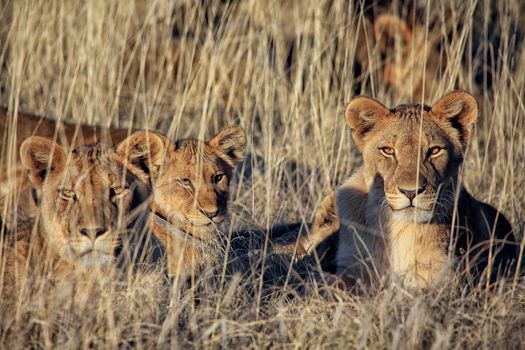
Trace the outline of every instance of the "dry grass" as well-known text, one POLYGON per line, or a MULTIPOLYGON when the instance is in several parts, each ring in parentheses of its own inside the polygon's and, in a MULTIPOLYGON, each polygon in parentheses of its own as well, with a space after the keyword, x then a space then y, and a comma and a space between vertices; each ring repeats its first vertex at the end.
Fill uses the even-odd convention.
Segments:
MULTIPOLYGON (((299 7, 293 2, 244 0, 232 6, 217 0, 201 1, 103 1, 14 0, 0 3, 0 98, 3 105, 56 118, 106 125, 156 128, 176 139, 191 136, 205 138, 231 123, 243 126, 250 137, 249 152, 264 159, 264 166, 253 166, 251 177, 240 177, 231 194, 232 228, 251 226, 267 227, 279 222, 308 221, 325 194, 349 175, 360 160, 343 120, 343 104, 355 95, 358 81, 361 91, 391 105, 408 101, 384 84, 381 69, 371 68, 356 77, 353 69, 361 43, 358 39, 363 18, 352 2, 304 0, 299 7)), ((354 295, 334 290, 324 290, 311 280, 298 291, 289 289, 262 294, 251 292, 252 279, 201 277, 198 288, 170 287, 159 269, 107 279, 95 277, 56 284, 44 279, 30 282, 13 300, 3 300, 0 315, 0 348, 152 348, 156 347, 331 348, 521 348, 525 342, 525 288, 520 283, 508 284, 495 291, 479 290, 464 294, 454 282, 417 295, 396 285, 384 286, 369 295, 354 295)), ((525 164, 524 47, 514 48, 515 27, 522 27, 525 11, 520 1, 422 1, 418 20, 424 34, 437 33, 447 65, 434 86, 434 98, 455 87, 476 93, 483 113, 472 137, 464 181, 475 196, 503 210, 521 239, 525 228, 525 164), (494 56, 492 82, 474 81, 480 60, 467 52, 473 47, 494 56), (492 34, 500 37, 499 51, 491 52, 492 34)), ((13 166, 3 149, 0 170, 13 166)), ((370 46, 367 53, 374 55, 377 48, 370 46)), ((409 75, 405 84, 414 84, 409 75)))

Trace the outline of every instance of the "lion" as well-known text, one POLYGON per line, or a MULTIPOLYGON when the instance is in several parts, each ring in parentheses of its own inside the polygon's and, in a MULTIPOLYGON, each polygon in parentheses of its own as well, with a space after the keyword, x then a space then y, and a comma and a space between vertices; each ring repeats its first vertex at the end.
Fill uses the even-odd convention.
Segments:
POLYGON ((153 194, 150 206, 151 211, 149 226, 165 250, 167 258, 167 271, 169 276, 187 276, 197 271, 200 266, 209 261, 220 246, 221 228, 226 222, 228 211, 229 186, 233 171, 237 163, 243 159, 246 146, 246 133, 241 127, 229 127, 221 131, 207 142, 191 138, 174 143, 159 133, 144 131, 136 132, 118 145, 118 153, 127 154, 129 162, 135 166, 145 170, 150 177, 153 194))
POLYGON ((371 14, 358 29, 356 36, 356 45, 355 58, 357 65, 357 75, 362 74, 361 79, 369 75, 373 77, 377 76, 377 82, 399 96, 415 101, 430 101, 439 91, 439 82, 445 71, 447 61, 446 56, 440 49, 440 41, 442 33, 435 25, 426 29, 414 19, 409 17, 406 21, 396 15, 389 13, 383 13, 376 16, 371 14))
POLYGON ((377 101, 367 97, 357 97, 346 106, 345 116, 355 142, 363 157, 363 165, 336 191, 335 200, 339 220, 332 220, 332 229, 328 231, 314 231, 308 240, 310 252, 321 241, 340 227, 335 261, 337 274, 345 277, 346 281, 367 280, 387 275, 399 278, 406 286, 418 289, 434 285, 456 267, 472 281, 486 280, 491 281, 510 272, 517 265, 518 247, 510 224, 504 215, 489 205, 474 198, 460 182, 464 158, 469 139, 469 128, 478 119, 478 106, 475 98, 466 92, 456 91, 446 95, 431 107, 418 104, 405 104, 389 109, 377 101))
POLYGON ((119 153, 109 146, 100 143, 80 146, 70 152, 48 138, 33 136, 23 142, 20 149, 21 162, 28 175, 27 186, 38 212, 38 216, 29 222, 21 221, 17 223, 17 229, 7 249, 4 281, 11 281, 11 287, 25 275, 39 269, 55 278, 61 278, 73 271, 92 269, 106 270, 113 266, 116 258, 116 248, 120 243, 123 232, 127 232, 128 223, 142 214, 147 214, 147 201, 150 191, 146 174, 126 161, 125 155, 119 153))
POLYGON ((391 90, 404 97, 416 101, 427 101, 434 97, 438 89, 438 83, 446 67, 446 58, 444 54, 439 52, 437 44, 442 34, 439 30, 432 30, 432 27, 428 32, 414 21, 411 21, 412 26, 397 16, 390 14, 382 14, 374 20, 373 27, 374 36, 383 59, 382 66, 383 81, 391 90))
POLYGON ((8 150, 11 145, 14 150, 18 151, 23 141, 32 136, 40 136, 55 140, 62 146, 68 148, 74 148, 80 145, 101 142, 107 144, 115 144, 123 140, 129 135, 130 131, 126 129, 112 128, 112 129, 82 124, 72 124, 26 113, 19 112, 15 115, 3 107, 0 107, 0 141, 1 149, 8 150))
POLYGON ((9 229, 15 228, 17 219, 24 221, 36 218, 37 210, 33 202, 31 195, 30 185, 27 181, 27 171, 17 159, 11 160, 8 155, 18 153, 23 141, 32 136, 45 137, 54 140, 63 147, 71 149, 84 144, 90 144, 101 142, 108 144, 118 143, 127 137, 130 133, 129 129, 107 128, 82 124, 71 124, 43 117, 20 112, 14 115, 5 108, 0 107, 0 149, 7 150, 0 155, 0 163, 8 164, 0 174, 0 216, 3 220, 3 224, 9 229))
POLYGON ((321 204, 317 209, 310 229, 309 235, 302 235, 300 238, 300 244, 306 254, 310 254, 324 241, 329 237, 335 234, 340 229, 340 223, 335 204, 335 192, 332 192, 324 198, 321 204))
MULTIPOLYGON (((217 248, 217 226, 224 222, 228 213, 227 204, 229 193, 229 182, 236 164, 243 158, 246 145, 246 134, 242 128, 232 127, 223 130, 208 142, 204 142, 191 138, 174 143, 160 133, 144 131, 139 131, 128 137, 117 146, 120 154, 124 154, 131 165, 147 172, 149 182, 154 186, 153 197, 151 204, 152 213, 149 225, 160 242, 167 251, 169 275, 176 275, 181 271, 185 273, 204 262, 203 256, 217 248), (179 237, 172 237, 176 231, 179 237), (181 240, 187 243, 180 245, 181 240)), ((19 179, 24 179, 17 169, 11 178, 15 181, 0 181, 0 189, 4 188, 6 192, 16 189, 23 207, 18 206, 17 219, 34 216, 33 204, 28 191, 23 190, 24 182, 20 183, 19 179)), ((118 132, 114 135, 112 130, 98 130, 111 136, 113 141, 121 138, 123 134, 118 132)), ((32 126, 39 125, 37 118, 28 115, 18 116, 27 119, 32 126)), ((47 130, 55 127, 52 120, 45 120, 47 130)), ((34 130, 34 127, 23 128, 34 130)))
MULTIPOLYGON (((0 173, 0 213, 1 223, 5 229, 11 230, 16 227, 18 221, 23 222, 31 220, 37 217, 38 213, 38 208, 35 202, 34 196, 32 192, 31 186, 27 179, 28 173, 21 164, 11 171, 5 171, 0 173)), ((3 228, 0 225, 0 230, 3 228)))

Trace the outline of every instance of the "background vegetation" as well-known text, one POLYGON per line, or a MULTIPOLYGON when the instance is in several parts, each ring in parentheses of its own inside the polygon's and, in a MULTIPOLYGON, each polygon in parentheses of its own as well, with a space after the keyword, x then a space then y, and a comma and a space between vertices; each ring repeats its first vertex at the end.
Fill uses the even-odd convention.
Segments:
MULTIPOLYGON (((510 219, 520 240, 525 228, 525 165, 524 46, 520 42, 525 10, 519 0, 494 1, 416 0, 409 5, 401 1, 271 0, 209 1, 118 0, 112 1, 9 0, 0 2, 0 101, 8 108, 64 120, 115 127, 155 128, 175 139, 191 136, 204 139, 230 124, 242 125, 249 135, 249 156, 232 188, 231 227, 267 227, 280 222, 310 221, 322 198, 352 172, 361 161, 343 117, 344 103, 357 94, 371 95, 389 106, 411 101, 433 103, 441 95, 458 87, 476 94, 482 112, 471 141, 464 179, 465 186, 478 198, 498 207, 510 219), (394 13, 407 20, 422 40, 447 64, 435 66, 437 74, 423 94, 408 95, 386 82, 385 65, 386 58, 365 25, 381 13, 394 13)), ((213 283, 204 278, 199 289, 171 288, 159 268, 152 272, 132 274, 124 278, 88 278, 60 283, 40 279, 18 293, 16 300, 3 301, 0 316, 0 348, 150 348, 154 347, 333 348, 521 348, 525 342, 525 286, 517 280, 492 291, 481 289, 466 294, 453 282, 418 295, 397 285, 382 286, 372 294, 356 295, 322 287, 310 279, 299 291, 283 288, 265 294, 248 292, 246 286, 254 281, 235 278, 213 283)), ((407 89, 419 83, 415 67, 397 80, 407 89)), ((398 64, 407 64, 402 48, 394 45, 389 57, 400 57, 398 64)), ((11 166, 3 156, 0 170, 11 166)), ((426 64, 426 54, 414 60, 426 64)), ((422 52, 419 45, 411 51, 422 52)))

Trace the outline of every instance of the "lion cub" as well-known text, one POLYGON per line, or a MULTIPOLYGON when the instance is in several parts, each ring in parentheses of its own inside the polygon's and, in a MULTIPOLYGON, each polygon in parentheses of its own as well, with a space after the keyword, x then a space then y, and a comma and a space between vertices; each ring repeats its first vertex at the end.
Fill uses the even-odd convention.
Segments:
POLYGON ((19 150, 23 167, 27 170, 29 179, 24 185, 31 196, 37 211, 37 216, 28 221, 19 221, 12 240, 4 243, 12 245, 6 250, 4 276, 4 284, 13 286, 27 274, 37 270, 59 277, 84 268, 106 268, 112 266, 115 259, 115 250, 130 218, 135 217, 148 206, 140 204, 147 199, 150 192, 145 175, 141 170, 126 162, 124 156, 104 144, 84 145, 69 152, 53 141, 42 137, 34 136, 25 140, 19 150))
POLYGON ((154 132, 140 131, 131 135, 118 146, 118 152, 127 156, 130 163, 145 170, 150 177, 153 192, 149 225, 155 235, 166 250, 169 276, 188 276, 212 259, 220 248, 221 226, 227 218, 228 210, 229 185, 235 165, 243 158, 246 145, 246 136, 244 130, 238 127, 230 127, 221 131, 207 142, 191 138, 174 143, 164 136, 154 132))
MULTIPOLYGON (((474 97, 464 92, 455 91, 444 96, 432 107, 416 104, 406 104, 389 109, 369 97, 357 97, 346 106, 346 121, 352 130, 352 136, 363 156, 363 164, 336 192, 336 206, 340 221, 339 238, 336 256, 337 273, 351 280, 380 277, 388 273, 398 277, 408 286, 418 288, 432 285, 453 268, 455 262, 459 262, 462 270, 475 279, 486 278, 492 280, 512 269, 518 257, 517 245, 511 226, 505 217, 494 208, 473 198, 462 185, 460 179, 465 152, 469 139, 469 128, 478 119, 478 107, 474 97)), ((308 242, 313 242, 310 251, 331 232, 314 231, 308 242)))

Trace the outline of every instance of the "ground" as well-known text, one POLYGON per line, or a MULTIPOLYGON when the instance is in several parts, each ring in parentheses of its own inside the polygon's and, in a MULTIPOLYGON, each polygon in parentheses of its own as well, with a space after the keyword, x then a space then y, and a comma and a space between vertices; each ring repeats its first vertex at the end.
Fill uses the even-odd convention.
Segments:
MULTIPOLYGON (((314 211, 325 196, 362 162, 344 120, 344 104, 359 93, 373 96, 388 106, 411 101, 421 102, 422 96, 406 97, 386 83, 381 63, 364 69, 357 56, 364 46, 366 55, 382 58, 375 43, 358 39, 373 34, 359 27, 380 12, 396 13, 403 18, 412 18, 427 38, 438 36, 437 48, 446 62, 425 102, 430 105, 446 92, 459 88, 473 93, 480 104, 481 118, 474 129, 465 164, 464 184, 476 197, 500 209, 511 222, 520 240, 525 228, 525 176, 524 46, 518 24, 525 18, 525 9, 520 1, 479 1, 475 5, 462 1, 415 1, 416 6, 389 7, 388 1, 378 1, 361 12, 353 2, 341 1, 161 1, 56 1, 33 0, 4 2, 0 6, 0 100, 5 107, 66 120, 115 127, 155 128, 175 139, 191 136, 205 139, 227 125, 241 125, 249 136, 249 161, 239 168, 231 190, 231 229, 312 220, 314 211)), ((212 272, 197 278, 199 285, 192 289, 167 279, 159 266, 150 271, 140 271, 111 278, 93 277, 78 281, 52 282, 45 279, 34 281, 19 291, 15 300, 3 300, 0 316, 0 348, 165 348, 169 347, 228 348, 522 348, 525 341, 525 283, 515 280, 492 289, 464 290, 454 280, 418 294, 394 283, 382 285, 371 291, 354 294, 322 286, 314 277, 299 285, 261 291, 259 281, 212 272)), ((0 170, 13 167, 12 159, 4 149, 0 153, 0 170)), ((409 73, 402 84, 414 84, 409 73)))

